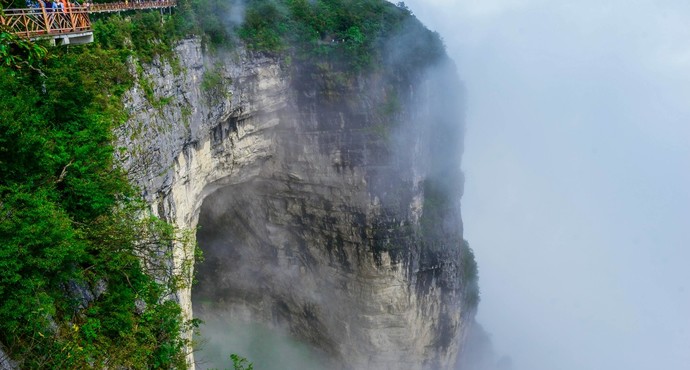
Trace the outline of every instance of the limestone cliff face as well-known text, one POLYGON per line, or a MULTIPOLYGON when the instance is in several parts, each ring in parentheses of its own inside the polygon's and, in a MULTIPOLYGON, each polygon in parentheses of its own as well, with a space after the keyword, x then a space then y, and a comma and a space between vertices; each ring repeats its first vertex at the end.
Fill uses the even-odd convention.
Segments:
MULTIPOLYGON (((154 100, 135 87, 126 100, 132 118, 118 133, 123 162, 157 214, 184 228, 201 227, 197 237, 206 259, 198 268, 198 285, 178 297, 187 313, 199 311, 222 306, 230 315, 288 328, 292 334, 311 343, 330 355, 335 369, 410 369, 449 368, 454 364, 475 307, 468 297, 472 283, 463 271, 462 226, 458 207, 463 185, 459 165, 461 146, 461 113, 453 93, 460 88, 452 66, 442 61, 432 70, 401 73, 386 71, 352 77, 326 64, 292 65, 275 58, 237 50, 227 55, 205 56, 197 40, 183 41, 176 50, 183 71, 175 74, 168 63, 155 63, 144 71, 153 86, 154 100)), ((177 250, 177 264, 191 251, 177 250)))

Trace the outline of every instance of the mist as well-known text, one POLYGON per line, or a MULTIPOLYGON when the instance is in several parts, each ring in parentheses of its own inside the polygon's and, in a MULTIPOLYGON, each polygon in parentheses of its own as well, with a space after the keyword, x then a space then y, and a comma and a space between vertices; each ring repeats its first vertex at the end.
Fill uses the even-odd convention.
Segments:
POLYGON ((324 355, 307 343, 302 342, 290 335, 288 331, 256 322, 250 322, 228 317, 222 309, 218 309, 213 312, 205 312, 204 327, 201 335, 197 338, 199 350, 195 355, 196 369, 232 369, 232 362, 229 358, 229 351, 250 360, 255 369, 287 369, 324 370, 328 368, 324 355))
POLYGON ((489 0, 482 1, 410 0, 405 3, 430 29, 440 32, 467 88, 467 127, 463 165, 467 177, 462 209, 466 237, 474 248, 479 267, 482 298, 477 319, 488 332, 496 353, 509 356, 514 370, 652 369, 683 370, 690 364, 690 319, 690 268, 690 227, 690 42, 690 4, 686 1, 593 1, 489 0))
POLYGON ((196 338, 195 365, 200 369, 218 369, 233 368, 229 354, 236 354, 247 359, 258 369, 291 369, 322 370, 327 368, 327 355, 309 343, 295 336, 286 317, 288 312, 267 308, 270 299, 264 296, 271 286, 280 286, 288 298, 316 302, 320 301, 317 293, 305 289, 299 284, 290 283, 299 279, 299 270, 292 266, 275 266, 272 254, 278 253, 269 246, 275 244, 297 244, 287 232, 269 227, 270 232, 265 231, 266 210, 262 207, 252 208, 249 203, 262 203, 260 192, 255 191, 260 185, 251 183, 231 186, 216 191, 205 201, 201 210, 197 238, 200 246, 204 251, 204 261, 197 266, 198 284, 193 292, 195 316, 204 322, 196 338))
POLYGON ((400 23, 373 45, 382 53, 368 52, 383 64, 375 69, 353 70, 356 55, 339 46, 348 40, 325 39, 334 52, 325 58, 291 59, 289 71, 263 58, 245 63, 252 67, 240 72, 233 66, 216 69, 238 74, 226 77, 234 82, 233 115, 212 128, 212 144, 239 173, 207 186, 199 215, 197 241, 206 258, 194 267, 198 281, 191 293, 194 316, 202 320, 195 357, 198 367, 229 367, 228 354, 236 353, 255 363, 256 369, 282 369, 449 368, 454 364, 464 328, 472 318, 477 301, 476 266, 468 245, 463 242, 459 206, 463 177, 456 159, 462 154, 464 92, 453 63, 447 57, 438 36, 410 17, 405 9, 389 6, 372 14, 399 18, 400 23))

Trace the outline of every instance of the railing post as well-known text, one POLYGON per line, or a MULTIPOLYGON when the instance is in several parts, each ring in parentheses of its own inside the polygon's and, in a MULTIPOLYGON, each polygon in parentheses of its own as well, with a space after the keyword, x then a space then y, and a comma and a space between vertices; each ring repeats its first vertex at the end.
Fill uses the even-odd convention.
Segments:
POLYGON ((39 1, 39 4, 42 11, 43 19, 44 17, 44 22, 46 29, 46 33, 49 34, 50 34, 51 30, 51 21, 50 21, 46 11, 45 4, 43 1, 39 1))
POLYGON ((77 22, 76 17, 74 13, 72 4, 70 2, 66 2, 67 10, 68 11, 71 23, 71 29, 74 33, 77 29, 77 22))
POLYGON ((30 16, 27 11, 22 11, 20 17, 23 18, 23 22, 19 22, 24 26, 24 30, 26 31, 26 37, 30 37, 31 31, 30 27, 30 23, 31 21, 30 16))
POLYGON ((91 29, 92 27, 89 14, 87 13, 89 12, 85 12, 84 14, 85 26, 87 29, 91 29))

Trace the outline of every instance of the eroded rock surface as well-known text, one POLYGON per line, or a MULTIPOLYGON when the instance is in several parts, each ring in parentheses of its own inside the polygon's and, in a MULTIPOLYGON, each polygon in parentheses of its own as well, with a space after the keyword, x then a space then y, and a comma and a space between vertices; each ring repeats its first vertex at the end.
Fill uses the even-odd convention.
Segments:
MULTIPOLYGON (((408 369, 449 368, 454 364, 476 305, 471 298, 476 280, 463 272, 463 245, 459 203, 462 192, 462 175, 458 166, 462 149, 462 108, 458 106, 459 85, 453 66, 444 59, 429 70, 400 73, 383 68, 374 74, 348 75, 332 65, 289 65, 278 59, 239 50, 213 58, 204 55, 197 40, 187 40, 176 48, 183 72, 176 75, 168 63, 156 63, 144 73, 153 85, 158 105, 135 88, 127 98, 132 117, 118 134, 124 162, 157 214, 185 228, 201 227, 198 239, 206 260, 198 268, 199 284, 190 292, 180 292, 179 300, 188 314, 195 310, 221 306, 232 316, 287 327, 292 334, 314 345, 334 358, 334 365, 346 369, 408 369), (207 86, 209 73, 221 76, 222 84, 207 86)), ((178 262, 190 251, 177 250, 178 262)))

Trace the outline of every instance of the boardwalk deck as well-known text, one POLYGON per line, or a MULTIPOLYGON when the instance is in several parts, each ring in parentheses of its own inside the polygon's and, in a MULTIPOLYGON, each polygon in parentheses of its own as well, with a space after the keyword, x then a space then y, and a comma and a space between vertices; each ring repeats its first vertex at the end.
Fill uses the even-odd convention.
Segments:
POLYGON ((134 10, 157 9, 163 9, 175 7, 177 4, 177 0, 165 0, 163 1, 129 1, 110 3, 105 3, 91 4, 87 6, 88 11, 91 13, 117 12, 134 10))
POLYGON ((91 22, 89 15, 96 13, 105 13, 152 9, 165 9, 177 6, 177 0, 169 0, 153 1, 126 1, 113 3, 85 4, 78 6, 70 4, 60 9, 46 8, 42 2, 38 8, 7 9, 0 16, 0 25, 19 36, 31 39, 38 39, 45 38, 52 39, 54 43, 67 44, 80 44, 94 41, 91 22))

